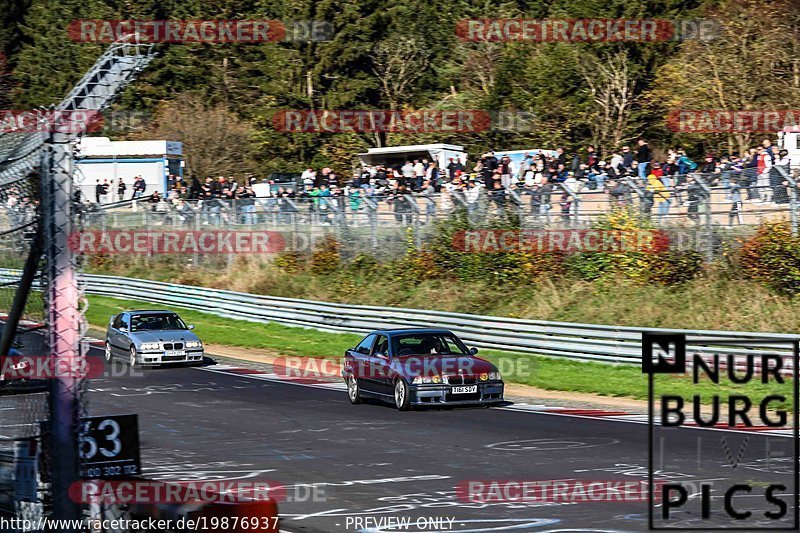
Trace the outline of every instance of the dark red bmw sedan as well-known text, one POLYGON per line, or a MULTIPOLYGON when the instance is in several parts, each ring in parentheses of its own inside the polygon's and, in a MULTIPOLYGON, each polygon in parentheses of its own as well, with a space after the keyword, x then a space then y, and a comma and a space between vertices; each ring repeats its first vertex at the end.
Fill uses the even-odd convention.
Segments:
POLYGON ((499 371, 491 362, 476 356, 478 348, 467 348, 461 340, 448 329, 394 329, 375 331, 369 334, 355 347, 346 351, 342 374, 347 385, 348 397, 353 404, 360 403, 363 398, 374 398, 393 402, 399 410, 409 410, 412 406, 451 405, 491 405, 503 402, 504 384, 499 371))

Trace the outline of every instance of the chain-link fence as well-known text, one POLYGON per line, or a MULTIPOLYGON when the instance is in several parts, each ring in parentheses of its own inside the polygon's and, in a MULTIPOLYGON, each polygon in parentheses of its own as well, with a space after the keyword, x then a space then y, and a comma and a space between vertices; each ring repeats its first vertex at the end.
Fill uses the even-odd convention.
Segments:
POLYGON ((55 110, 43 110, 33 132, 11 132, 0 135, 0 264, 21 271, 20 277, 6 276, 0 284, 0 413, 0 517, 17 519, 10 531, 20 530, 22 521, 39 530, 45 519, 77 519, 93 511, 70 498, 69 489, 78 478, 81 417, 86 413, 81 372, 87 347, 83 342, 85 305, 79 280, 77 260, 68 237, 80 230, 80 218, 75 216, 73 200, 73 146, 76 139, 88 126, 86 115, 75 110, 102 110, 149 60, 152 46, 137 44, 135 37, 110 47, 55 110), (36 364, 36 356, 46 364, 36 364))
MULTIPOLYGON (((437 194, 395 194, 367 195, 365 190, 346 188, 330 196, 317 196, 190 200, 141 199, 103 206, 89 204, 81 206, 81 217, 87 229, 113 234, 120 231, 177 232, 202 232, 208 230, 248 231, 266 230, 278 236, 282 246, 271 251, 312 251, 317 243, 327 235, 335 236, 344 257, 352 257, 362 252, 389 258, 398 256, 412 247, 421 248, 444 227, 464 214, 471 228, 511 227, 523 230, 596 227, 612 210, 622 208, 636 214, 644 223, 675 235, 674 241, 700 252, 710 261, 728 249, 726 243, 753 232, 762 221, 783 219, 791 222, 793 229, 797 231, 796 172, 783 172, 778 175, 782 183, 772 185, 746 180, 744 176, 694 174, 672 178, 674 185, 655 187, 653 183, 631 178, 618 179, 608 183, 558 183, 541 186, 489 190, 479 187, 465 190, 445 187, 437 194)), ((189 265, 204 262, 232 263, 234 253, 221 260, 217 250, 213 258, 194 253, 180 260, 189 265)), ((145 261, 155 252, 148 249, 141 254, 145 261)))

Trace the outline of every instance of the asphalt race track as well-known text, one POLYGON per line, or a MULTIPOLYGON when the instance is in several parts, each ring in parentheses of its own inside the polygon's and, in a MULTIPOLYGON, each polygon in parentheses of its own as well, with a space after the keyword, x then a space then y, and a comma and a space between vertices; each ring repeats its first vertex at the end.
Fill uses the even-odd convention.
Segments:
MULTIPOLYGON (((462 409, 401 412, 382 404, 349 405, 345 392, 256 379, 211 371, 214 367, 143 370, 139 377, 125 376, 93 380, 89 386, 89 414, 139 413, 144 477, 166 480, 207 479, 244 480, 276 480, 288 486, 289 501, 280 503, 282 531, 470 531, 643 531, 647 529, 647 502, 531 503, 469 503, 456 497, 455 486, 466 480, 561 480, 646 480, 648 451, 647 425, 496 409, 462 409), (386 517, 441 519, 446 527, 399 528, 375 522, 386 517), (317 497, 308 499, 295 487, 312 485, 317 497)), ((781 439, 755 434, 678 429, 694 451, 671 458, 663 466, 665 477, 688 476, 702 460, 704 476, 691 478, 723 480, 733 471, 730 461, 720 451, 720 438, 725 438, 728 447, 737 451, 743 438, 748 440, 748 452, 735 466, 746 479, 754 480, 783 468, 780 460, 765 465, 758 454, 766 445, 775 449, 781 439)), ((697 516, 686 513, 684 528, 697 516)), ((787 470, 785 482, 791 487, 791 477, 787 470)))

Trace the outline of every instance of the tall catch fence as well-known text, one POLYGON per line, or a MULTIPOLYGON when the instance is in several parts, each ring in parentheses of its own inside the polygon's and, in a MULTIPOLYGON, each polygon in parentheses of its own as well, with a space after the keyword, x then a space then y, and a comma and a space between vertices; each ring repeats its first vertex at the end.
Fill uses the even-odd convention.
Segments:
POLYGON ((84 111, 100 112, 152 58, 152 44, 139 44, 134 37, 110 46, 59 105, 39 110, 40 121, 34 131, 0 133, 0 263, 15 268, 18 275, 5 278, 0 286, 0 319, 3 327, 0 339, 0 413, 0 517, 22 519, 41 526, 43 519, 77 519, 92 511, 70 500, 68 489, 79 477, 80 419, 86 412, 82 378, 77 372, 24 372, 32 356, 48 360, 42 369, 80 368, 87 347, 82 345, 84 301, 77 259, 69 244, 69 235, 81 228, 73 203, 73 156, 75 140, 91 126, 84 111))

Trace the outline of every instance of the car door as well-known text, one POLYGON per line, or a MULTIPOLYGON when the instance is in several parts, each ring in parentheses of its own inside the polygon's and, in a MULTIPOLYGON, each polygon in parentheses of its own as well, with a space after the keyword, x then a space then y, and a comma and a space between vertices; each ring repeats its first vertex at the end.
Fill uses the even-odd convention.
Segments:
POLYGON ((384 335, 378 335, 369 358, 366 370, 368 373, 368 379, 370 390, 377 393, 387 395, 392 395, 392 390, 391 385, 387 383, 388 379, 390 365, 389 342, 388 336, 384 335))
POLYGON ((117 355, 127 356, 130 343, 127 335, 130 329, 130 317, 129 313, 121 313, 113 325, 109 342, 110 342, 112 349, 112 354, 117 355))
POLYGON ((375 334, 371 334, 366 337, 354 348, 347 351, 348 365, 354 376, 362 389, 366 389, 364 379, 367 374, 366 369, 368 361, 376 336, 375 334))

